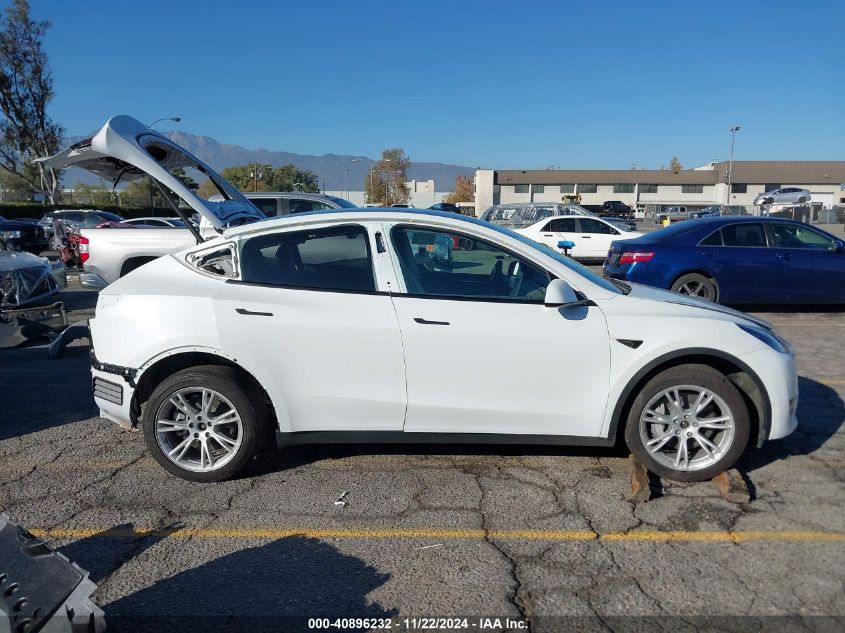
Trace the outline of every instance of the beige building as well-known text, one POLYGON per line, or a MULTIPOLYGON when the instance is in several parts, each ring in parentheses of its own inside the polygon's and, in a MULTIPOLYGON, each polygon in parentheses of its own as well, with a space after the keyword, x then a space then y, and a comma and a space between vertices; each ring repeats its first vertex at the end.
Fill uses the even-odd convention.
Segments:
POLYGON ((477 170, 475 176, 476 211, 478 215, 494 204, 521 202, 561 202, 566 195, 580 195, 582 204, 599 205, 608 200, 620 200, 630 205, 640 204, 679 205, 695 208, 716 204, 752 206, 756 194, 783 187, 798 187, 808 189, 812 195, 812 201, 827 207, 845 204, 845 161, 733 161, 733 174, 729 177, 729 162, 723 161, 697 168, 677 171, 658 170, 477 170))

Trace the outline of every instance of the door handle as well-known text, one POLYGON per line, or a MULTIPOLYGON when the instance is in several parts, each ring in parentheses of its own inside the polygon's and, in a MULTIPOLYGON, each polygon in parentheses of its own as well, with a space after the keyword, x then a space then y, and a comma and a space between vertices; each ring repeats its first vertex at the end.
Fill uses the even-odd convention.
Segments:
POLYGON ((542 235, 545 237, 553 237, 553 234, 551 233, 543 233, 542 235))
POLYGON ((581 238, 584 239, 591 239, 591 236, 587 235, 582 235, 581 238))
POLYGON ((787 261, 792 260, 792 254, 788 253, 781 253, 777 254, 778 259, 779 258, 787 261))
POLYGON ((427 319, 416 317, 418 318, 414 318, 415 322, 420 324, 435 325, 443 325, 447 326, 451 324, 445 321, 425 320, 427 319))
POLYGON ((708 257, 713 257, 717 254, 715 252, 711 251, 702 251, 701 254, 708 257))
POLYGON ((272 317, 274 313, 266 312, 252 311, 242 308, 236 308, 236 312, 239 314, 244 315, 261 316, 265 316, 272 317))

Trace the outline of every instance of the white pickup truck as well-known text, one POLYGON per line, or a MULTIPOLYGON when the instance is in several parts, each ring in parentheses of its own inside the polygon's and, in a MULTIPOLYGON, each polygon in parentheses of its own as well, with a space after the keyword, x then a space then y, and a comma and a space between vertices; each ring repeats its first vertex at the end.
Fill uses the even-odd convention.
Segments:
MULTIPOLYGON (((79 279, 84 288, 101 289, 135 269, 161 256, 179 252, 196 244, 199 238, 208 241, 216 238, 220 229, 244 222, 288 213, 355 206, 344 199, 319 194, 280 192, 261 192, 253 194, 242 194, 200 161, 154 131, 143 128, 134 131, 156 155, 150 154, 149 159, 165 166, 172 179, 160 179, 161 192, 187 225, 187 215, 193 214, 199 199, 177 176, 188 171, 199 178, 209 178, 220 192, 200 204, 215 208, 220 219, 219 225, 202 218, 197 234, 186 228, 165 227, 153 228, 84 228, 79 231, 79 258, 82 263, 79 279)), ((130 163, 138 160, 127 147, 126 161, 99 153, 92 145, 93 138, 76 144, 48 160, 54 168, 83 167, 115 183, 145 176, 144 166, 130 163)), ((117 117, 114 123, 119 127, 132 125, 123 117, 117 117)))

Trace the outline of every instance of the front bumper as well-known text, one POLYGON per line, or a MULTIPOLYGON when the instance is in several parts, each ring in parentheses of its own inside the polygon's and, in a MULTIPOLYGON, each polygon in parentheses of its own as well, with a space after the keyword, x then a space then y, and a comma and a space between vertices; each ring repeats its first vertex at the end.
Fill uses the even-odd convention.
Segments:
POLYGON ((761 440, 785 438, 796 429, 798 422, 796 414, 799 394, 796 364, 794 356, 780 353, 766 347, 745 355, 740 358, 756 373, 767 393, 770 407, 770 422, 768 432, 761 440))

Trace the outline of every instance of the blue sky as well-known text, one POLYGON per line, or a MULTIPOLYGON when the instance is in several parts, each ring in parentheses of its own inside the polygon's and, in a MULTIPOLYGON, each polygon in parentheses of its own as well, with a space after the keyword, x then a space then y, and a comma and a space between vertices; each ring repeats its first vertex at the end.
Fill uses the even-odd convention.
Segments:
POLYGON ((385 147, 402 146, 413 160, 432 160, 495 168, 599 168, 658 167, 677 155, 686 167, 728 157, 731 125, 740 124, 735 159, 845 159, 845 57, 837 35, 845 19, 845 1, 827 0, 805 2, 690 2, 392 1, 220 2, 211 1, 31 0, 34 16, 53 22, 46 41, 58 93, 50 112, 72 134, 84 134, 99 127, 111 114, 127 113, 147 122, 166 115, 182 115, 181 129, 231 143, 311 154, 336 153, 375 156, 385 147))

